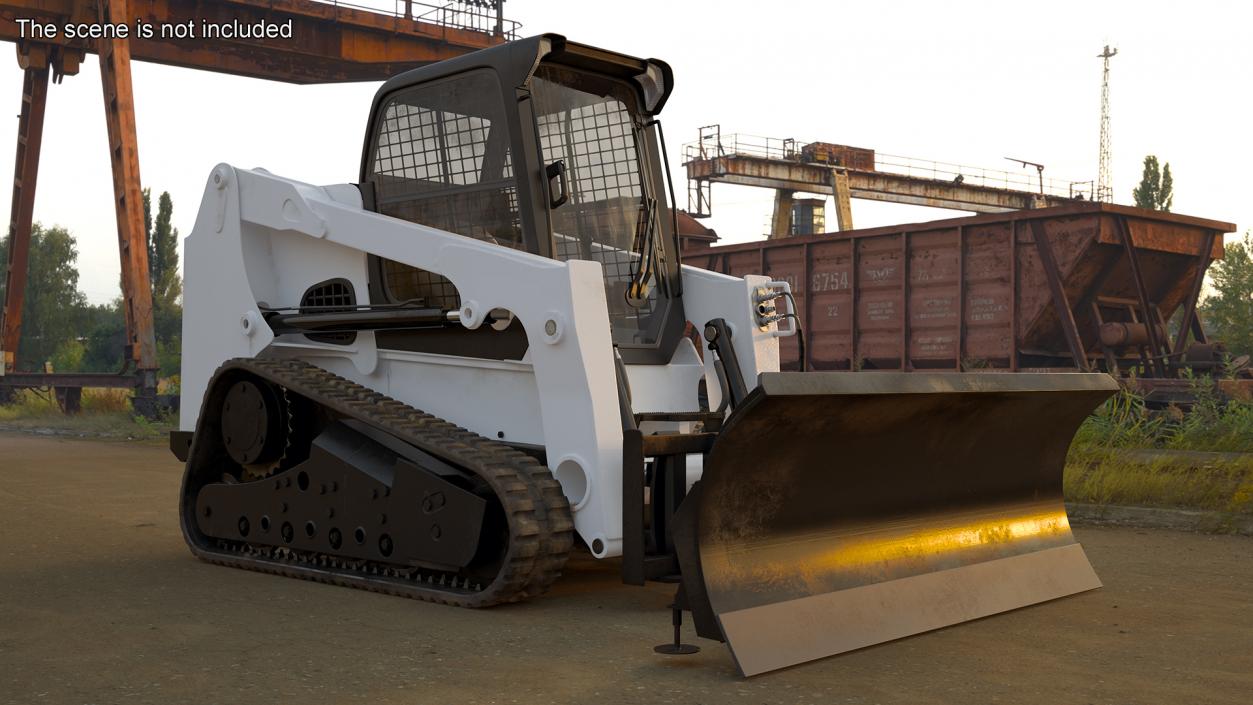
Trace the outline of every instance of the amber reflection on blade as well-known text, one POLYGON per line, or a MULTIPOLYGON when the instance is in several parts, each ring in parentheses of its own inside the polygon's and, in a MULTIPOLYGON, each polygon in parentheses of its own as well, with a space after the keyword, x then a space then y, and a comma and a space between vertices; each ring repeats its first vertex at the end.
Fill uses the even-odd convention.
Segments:
POLYGON ((1073 542, 1065 509, 1059 503, 1044 510, 1039 504, 1031 505, 1029 511, 959 516, 918 518, 859 529, 847 527, 821 532, 777 536, 770 540, 723 545, 705 556, 716 561, 717 569, 707 571, 707 577, 724 587, 790 587, 809 594, 939 570, 1073 542))

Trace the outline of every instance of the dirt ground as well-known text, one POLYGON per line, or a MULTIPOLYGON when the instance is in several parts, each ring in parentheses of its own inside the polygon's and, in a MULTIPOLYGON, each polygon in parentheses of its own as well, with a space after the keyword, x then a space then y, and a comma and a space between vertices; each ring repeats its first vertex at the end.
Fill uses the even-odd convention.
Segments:
POLYGON ((1253 693, 1253 538, 1081 527, 1075 530, 1105 584, 1105 589, 745 680, 736 675, 725 647, 701 639, 702 653, 686 657, 655 656, 650 647, 669 638, 669 586, 631 587, 620 584, 616 562, 575 561, 549 595, 527 604, 470 611, 208 565, 193 558, 183 544, 175 516, 181 466, 160 445, 0 434, 0 703, 458 703, 988 703, 1249 703, 1253 693))

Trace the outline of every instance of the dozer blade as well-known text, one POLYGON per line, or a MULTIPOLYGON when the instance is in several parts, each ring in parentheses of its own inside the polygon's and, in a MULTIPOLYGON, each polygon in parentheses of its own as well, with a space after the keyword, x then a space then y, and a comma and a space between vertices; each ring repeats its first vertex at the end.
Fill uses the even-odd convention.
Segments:
POLYGON ((819 373, 762 373, 759 385, 731 415, 708 456, 702 478, 680 508, 674 531, 684 576, 683 588, 699 634, 726 640, 743 675, 752 675, 1100 587, 1100 583, 1070 529, 1062 498, 1062 473, 1069 442, 1083 419, 1118 387, 1107 374, 1041 374, 819 373))

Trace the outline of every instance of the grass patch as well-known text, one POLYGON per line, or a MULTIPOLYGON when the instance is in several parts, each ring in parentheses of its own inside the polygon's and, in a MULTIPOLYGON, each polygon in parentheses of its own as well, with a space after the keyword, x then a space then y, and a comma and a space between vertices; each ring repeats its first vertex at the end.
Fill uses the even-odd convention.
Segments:
POLYGON ((1064 480, 1064 492, 1067 500, 1092 503, 1189 508, 1253 515, 1253 401, 1220 399, 1209 384, 1194 384, 1195 404, 1187 411, 1172 407, 1164 411, 1149 410, 1141 397, 1125 389, 1109 400, 1082 424, 1070 448, 1064 480))
POLYGON ((0 430, 8 430, 94 437, 153 440, 166 438, 176 425, 176 420, 173 416, 152 421, 134 414, 131 406, 132 391, 121 389, 83 389, 81 401, 82 413, 68 416, 62 412, 52 393, 28 389, 18 391, 12 403, 0 406, 0 430))
POLYGON ((1085 449, 1077 452, 1072 448, 1063 481, 1066 500, 1089 503, 1198 509, 1253 515, 1253 455, 1217 454, 1210 458, 1199 458, 1194 455, 1159 452, 1148 456, 1127 451, 1085 449))

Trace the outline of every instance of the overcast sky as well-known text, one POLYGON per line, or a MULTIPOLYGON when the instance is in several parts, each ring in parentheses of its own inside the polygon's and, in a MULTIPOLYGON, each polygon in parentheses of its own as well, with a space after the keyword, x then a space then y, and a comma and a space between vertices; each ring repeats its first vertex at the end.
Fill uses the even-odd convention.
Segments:
MULTIPOLYGON (((1146 153, 1170 162, 1175 180, 1175 212, 1235 222, 1241 232, 1253 226, 1253 201, 1248 174, 1253 158, 1250 99, 1253 77, 1252 11, 1247 3, 1120 2, 978 3, 948 2, 733 2, 508 0, 505 14, 523 23, 525 33, 558 32, 578 41, 670 62, 677 84, 663 117, 681 206, 685 199, 680 145, 695 140, 699 126, 720 123, 723 131, 863 146, 885 153, 1014 171, 1006 155, 1045 163, 1047 177, 1079 181, 1095 179, 1099 138, 1100 49, 1108 42, 1120 52, 1111 62, 1114 199, 1129 204, 1146 153)), ((298 86, 135 62, 133 70, 142 180, 157 193, 168 190, 173 197, 175 226, 189 235, 211 167, 221 161, 322 184, 355 181, 370 99, 378 83, 298 86)), ((35 215, 36 221, 68 227, 79 239, 81 287, 93 303, 117 296, 118 254, 101 92, 95 56, 89 55, 80 74, 50 88, 35 215)), ((760 238, 770 217, 770 191, 715 185, 712 226, 727 242, 760 238)), ((853 213, 857 227, 953 217, 961 213, 854 200, 853 213)), ((11 174, 22 73, 13 61, 0 72, 0 97, 12 107, 0 136, 0 173, 11 174)), ((391 0, 354 0, 354 4, 391 8, 391 0)))

